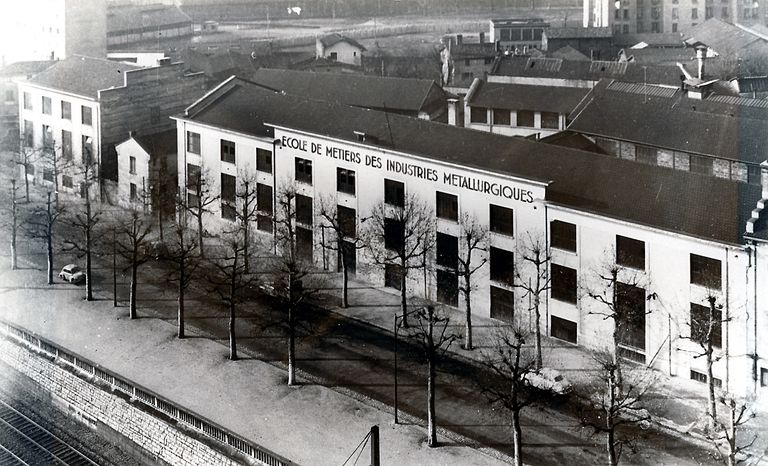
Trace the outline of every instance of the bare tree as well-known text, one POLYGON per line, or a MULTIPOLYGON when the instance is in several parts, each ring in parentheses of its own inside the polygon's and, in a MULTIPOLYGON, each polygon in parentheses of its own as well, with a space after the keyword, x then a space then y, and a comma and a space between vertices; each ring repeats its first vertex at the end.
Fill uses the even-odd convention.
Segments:
POLYGON ((236 325, 237 307, 247 299, 247 291, 256 286, 256 278, 246 273, 244 262, 244 252, 245 248, 242 239, 236 235, 232 235, 226 241, 226 250, 223 256, 213 262, 216 272, 209 280, 214 286, 213 290, 223 301, 229 312, 229 323, 228 327, 229 339, 229 360, 238 360, 237 350, 236 325))
POLYGON ((204 247, 204 216, 211 211, 211 206, 220 199, 220 195, 216 193, 211 185, 207 171, 203 172, 199 168, 194 172, 189 172, 187 180, 187 188, 188 192, 186 198, 181 197, 182 206, 185 211, 195 219, 197 228, 199 253, 201 258, 205 258, 204 247))
POLYGON ((236 201, 238 205, 235 212, 238 225, 243 243, 243 257, 245 272, 250 273, 251 268, 250 263, 252 248, 252 225, 256 220, 258 215, 257 200, 257 182, 255 176, 244 173, 239 177, 240 181, 236 194, 236 201))
POLYGON ((625 447, 633 448, 634 437, 622 434, 621 426, 635 424, 646 424, 651 421, 645 405, 647 395, 654 384, 649 370, 644 369, 626 374, 621 384, 618 377, 622 372, 619 366, 622 362, 616 360, 611 350, 596 353, 597 371, 592 383, 586 388, 582 396, 588 400, 593 409, 583 411, 581 420, 584 425, 593 429, 594 434, 604 434, 608 466, 618 465, 625 447))
POLYGON ((54 250, 53 246, 55 231, 55 227, 60 218, 65 212, 61 207, 57 208, 51 198, 53 193, 49 191, 47 194, 47 199, 44 207, 40 206, 34 207, 28 218, 24 223, 25 229, 30 237, 34 239, 41 239, 45 241, 47 253, 47 284, 53 284, 54 256, 54 250))
POLYGON ((487 367, 500 379, 501 384, 491 379, 484 380, 482 390, 492 403, 499 403, 511 413, 512 419, 514 462, 515 466, 522 466, 522 429, 520 423, 520 417, 521 411, 532 404, 536 400, 528 385, 528 375, 537 371, 535 357, 531 355, 527 346, 528 333, 518 326, 508 329, 500 330, 497 334, 491 351, 484 355, 483 364, 487 367))
POLYGON ((11 270, 17 270, 17 258, 18 254, 17 247, 17 243, 18 231, 21 226, 21 219, 19 215, 18 200, 17 194, 18 188, 15 177, 11 181, 11 201, 9 206, 2 209, 9 218, 4 221, 3 223, 10 227, 10 231, 11 235, 10 240, 11 270))
POLYGON ((487 263, 487 257, 481 257, 478 262, 474 256, 482 251, 486 251, 488 246, 489 232, 488 228, 479 222, 474 214, 464 213, 459 217, 460 237, 460 248, 458 258, 457 275, 460 281, 459 290, 463 295, 465 300, 465 325, 464 348, 468 350, 473 350, 471 294, 476 287, 473 276, 487 263))
POLYGON ((413 335, 420 341, 427 363, 427 392, 428 446, 437 447, 435 411, 435 398, 436 368, 439 361, 453 342, 458 336, 448 332, 449 317, 443 313, 437 311, 433 305, 429 304, 415 312, 417 324, 414 328, 413 335))
POLYGON ((152 225, 150 221, 145 219, 139 212, 135 210, 131 212, 131 218, 121 224, 117 231, 118 237, 117 243, 121 254, 128 262, 131 273, 130 284, 129 313, 130 320, 136 318, 138 274, 138 268, 149 260, 152 257, 146 252, 147 238, 152 230, 152 225))
POLYGON ((756 414, 747 401, 740 400, 728 394, 724 394, 718 398, 718 402, 723 405, 727 417, 724 423, 721 419, 716 423, 720 430, 719 435, 713 435, 712 438, 715 443, 716 448, 724 455, 728 466, 736 466, 747 461, 742 456, 749 458, 749 454, 743 453, 753 445, 757 438, 757 434, 754 435, 751 441, 745 444, 738 444, 739 431, 750 421, 756 417, 756 414))
POLYGON ((348 307, 348 291, 349 271, 350 267, 349 260, 349 256, 365 246, 359 235, 357 229, 357 219, 353 216, 344 215, 344 212, 333 198, 321 198, 319 205, 319 215, 324 221, 326 226, 332 230, 334 235, 324 246, 333 251, 337 251, 340 262, 342 273, 342 282, 341 305, 342 309, 348 307))
POLYGON ((402 197, 400 206, 382 202, 374 206, 368 219, 368 223, 363 235, 368 250, 375 264, 392 270, 399 280, 401 303, 402 326, 408 328, 407 293, 407 278, 412 270, 424 269, 427 255, 433 251, 435 246, 435 217, 431 207, 413 194, 409 194, 402 197))
POLYGON ((185 338, 185 293, 195 276, 199 263, 197 255, 198 244, 192 236, 189 230, 184 226, 180 224, 176 224, 173 231, 173 239, 168 250, 163 256, 164 259, 174 264, 174 275, 171 280, 176 281, 178 285, 177 288, 177 335, 179 339, 185 338))
POLYGON ((34 174, 29 172, 35 167, 33 164, 37 161, 40 156, 41 152, 39 149, 35 149, 28 147, 22 142, 16 155, 16 164, 20 166, 22 171, 22 175, 24 180, 25 192, 25 202, 30 203, 30 198, 29 177, 34 174))
POLYGON ((520 249, 518 254, 524 264, 528 264, 533 276, 527 275, 517 267, 515 271, 515 287, 523 290, 523 297, 530 298, 530 310, 534 312, 535 352, 535 366, 537 371, 543 367, 541 328, 541 308, 542 298, 550 288, 549 264, 551 260, 551 256, 544 240, 540 237, 533 237, 529 234, 520 249))

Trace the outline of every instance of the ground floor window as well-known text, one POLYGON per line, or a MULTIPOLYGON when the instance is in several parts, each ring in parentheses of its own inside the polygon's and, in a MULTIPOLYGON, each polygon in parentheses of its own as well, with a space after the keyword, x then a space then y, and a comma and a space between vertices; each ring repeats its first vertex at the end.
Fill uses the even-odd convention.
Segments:
MULTIPOLYGON (((704 373, 691 369, 690 372, 690 379, 699 382, 703 383, 707 383, 709 377, 704 373)), ((722 388, 722 380, 718 378, 713 377, 714 386, 718 388, 722 388)))
POLYGON ((761 384, 762 387, 768 386, 768 369, 764 368, 761 368, 761 372, 760 376, 761 384))
POLYGON ((556 338, 573 343, 577 343, 577 323, 559 317, 553 316, 551 318, 551 335, 556 338))
POLYGON ((313 256, 313 245, 312 230, 300 227, 296 227, 296 250, 298 258, 306 262, 312 262, 313 256))
POLYGON ((259 214, 261 215, 257 215, 257 229, 260 231, 272 233, 273 229, 272 220, 271 216, 267 215, 263 215, 259 214))
POLYGON ((226 202, 221 202, 221 214, 222 218, 231 221, 235 221, 237 216, 235 207, 230 204, 226 202))
POLYGON ((385 286, 399 290, 401 290, 401 267, 397 265, 393 264, 386 264, 384 273, 385 277, 385 286))
POLYGON ((493 286, 490 286, 490 317, 496 319, 509 323, 513 323, 514 319, 514 293, 509 290, 493 286))
POLYGON ((458 305, 458 278, 456 273, 452 271, 437 269, 437 301, 454 307, 458 305))

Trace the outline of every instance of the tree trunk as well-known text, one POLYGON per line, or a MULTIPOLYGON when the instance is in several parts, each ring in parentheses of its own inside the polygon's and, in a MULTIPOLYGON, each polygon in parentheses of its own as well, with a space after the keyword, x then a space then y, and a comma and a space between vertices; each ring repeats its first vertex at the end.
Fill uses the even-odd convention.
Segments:
POLYGON ((728 454, 728 460, 727 462, 728 466, 736 466, 739 464, 736 457, 737 451, 737 432, 736 409, 736 403, 732 400, 730 400, 730 413, 728 430, 729 428, 728 445, 729 449, 728 454))
POLYGON ((609 429, 607 433, 607 437, 606 444, 608 455, 608 466, 617 466, 617 459, 615 445, 615 433, 613 429, 609 429))
POLYGON ((401 299, 400 308, 401 306, 402 324, 402 328, 408 328, 409 326, 407 318, 407 291, 406 287, 407 277, 405 273, 405 268, 403 267, 401 274, 401 287, 400 291, 401 299))
POLYGON ((138 267, 136 262, 135 251, 133 261, 131 268, 130 298, 129 299, 129 319, 137 319, 136 306, 137 280, 137 271, 138 267))
POLYGON ((229 308, 229 340, 230 352, 229 359, 234 361, 238 359, 237 353, 236 340, 235 322, 236 314, 236 306, 234 300, 234 296, 231 296, 229 308))
MULTIPOLYGON (((535 327, 535 368, 537 371, 541 370, 543 366, 542 349, 542 342, 540 320, 541 317, 540 312, 540 298, 538 292, 534 296, 535 327)), ((537 281, 538 284, 538 278, 537 281)))
MULTIPOLYGON (((85 245, 86 267, 86 301, 93 301, 92 284, 92 272, 91 249, 91 224, 92 220, 91 215, 91 205, 89 197, 88 182, 86 179, 86 200, 85 198, 86 206, 86 212, 85 245)), ((134 285, 132 280, 132 292, 131 299, 133 300, 134 285)), ((135 315, 135 307, 132 307, 132 311, 135 315)), ((86 172, 86 177, 88 176, 86 172)))
POLYGON ((288 337, 289 341, 288 356, 288 385, 292 386, 296 385, 295 374, 295 329, 293 323, 293 305, 290 305, 288 311, 288 337))
POLYGON ((716 429, 717 415, 717 411, 715 393, 715 387, 713 373, 713 350, 711 336, 707 343, 706 360, 707 370, 709 413, 708 428, 710 433, 714 433, 716 429))
POLYGON ((163 207, 158 206, 157 211, 158 215, 158 219, 159 237, 161 243, 165 242, 164 241, 163 215, 163 207))
POLYGON ((184 302, 185 284, 186 276, 185 271, 184 258, 180 263, 179 277, 178 296, 178 314, 177 316, 178 338, 181 339, 185 338, 184 317, 184 302))
POLYGON ((53 255, 53 247, 52 243, 53 241, 52 234, 52 230, 49 226, 49 229, 47 239, 47 264, 48 280, 48 284, 51 285, 54 283, 53 278, 53 269, 54 265, 53 264, 54 260, 53 255))
POLYGON ((608 404, 605 408, 606 436, 606 444, 608 456, 608 466, 616 466, 618 459, 616 449, 615 435, 616 427, 613 421, 614 409, 616 405, 616 388, 621 386, 616 382, 616 376, 619 366, 614 364, 609 370, 608 379, 608 393, 609 397, 608 404))
POLYGON ((464 348, 467 350, 473 350, 472 322, 471 300, 470 283, 470 277, 465 275, 465 289, 464 293, 465 297, 465 343, 464 348))
POLYGON ((11 204, 12 212, 12 220, 11 243, 11 270, 17 270, 17 239, 18 217, 16 199, 16 180, 12 178, 12 206, 11 204))
MULTIPOLYGON (((430 351, 428 358, 428 385, 427 389, 428 395, 428 447, 437 447, 435 414, 435 367, 434 354, 430 351)), ((429 326, 430 335, 431 333, 433 324, 430 319, 429 326)))
POLYGON ((26 203, 30 203, 30 191, 29 186, 28 169, 28 165, 26 162, 24 165, 24 170, 25 192, 25 197, 26 203))
POLYGON ((196 214, 198 226, 198 244, 200 252, 200 258, 205 258, 204 252, 203 227, 203 218, 202 220, 203 213, 201 208, 196 214))
POLYGON ((520 422, 520 412, 518 408, 512 412, 513 441, 513 450, 514 466, 523 466, 522 457, 522 432, 520 422))
POLYGON ((348 274, 347 259, 342 249, 340 249, 341 253, 342 273, 342 293, 341 308, 348 308, 348 281, 349 279, 348 274))

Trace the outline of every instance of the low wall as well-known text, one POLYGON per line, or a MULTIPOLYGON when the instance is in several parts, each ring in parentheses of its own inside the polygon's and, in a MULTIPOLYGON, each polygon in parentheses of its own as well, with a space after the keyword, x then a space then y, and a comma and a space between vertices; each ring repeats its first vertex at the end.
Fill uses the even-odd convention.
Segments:
POLYGON ((123 379, 118 376, 43 339, 5 322, 0 322, 0 335, 4 334, 6 338, 0 340, 0 360, 31 379, 88 422, 100 422, 132 441, 151 454, 172 465, 227 466, 245 463, 275 466, 293 466, 292 462, 249 442, 193 413, 123 379), (243 461, 236 461, 228 456, 239 457, 243 461))

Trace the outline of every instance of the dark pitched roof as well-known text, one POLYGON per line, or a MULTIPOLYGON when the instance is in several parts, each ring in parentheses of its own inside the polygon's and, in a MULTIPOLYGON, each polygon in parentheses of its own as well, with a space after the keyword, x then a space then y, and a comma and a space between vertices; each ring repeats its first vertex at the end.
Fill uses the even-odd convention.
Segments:
POLYGON ((700 42, 711 48, 721 55, 743 55, 747 48, 754 44, 759 43, 768 46, 768 42, 761 36, 752 32, 745 28, 728 23, 716 18, 711 18, 685 32, 683 36, 686 43, 693 44, 700 42))
POLYGON ((603 149, 587 137, 581 134, 566 130, 547 136, 541 138, 540 141, 544 143, 556 145, 601 154, 607 155, 603 149))
POLYGON ((288 93, 313 99, 340 103, 358 107, 413 112, 417 112, 432 102, 435 92, 442 96, 441 102, 444 106, 447 94, 431 80, 369 76, 354 74, 323 73, 261 68, 253 74, 252 81, 267 87, 288 93))
POLYGON ((610 78, 633 82, 643 82, 676 86, 680 84, 680 70, 675 66, 646 66, 635 63, 623 63, 608 61, 572 61, 553 58, 538 58, 519 56, 507 56, 498 60, 491 74, 501 76, 545 78, 597 81, 603 78, 610 78))
POLYGON ((544 31, 544 33, 548 39, 571 39, 594 38, 609 38, 613 37, 613 33, 610 27, 572 27, 556 28, 550 27, 544 31))
POLYGON ((112 6, 108 9, 107 18, 107 27, 108 35, 116 35, 125 33, 131 31, 138 31, 143 30, 154 31, 158 28, 175 25, 191 25, 192 19, 175 5, 165 5, 155 4, 153 5, 130 5, 112 6))
POLYGON ((350 38, 337 33, 333 33, 322 37, 318 39, 324 47, 329 47, 336 44, 340 42, 346 42, 362 50, 367 50, 360 43, 350 38))
POLYGON ((548 55, 552 58, 567 60, 586 61, 590 61, 590 58, 578 50, 569 45, 560 48, 553 52, 548 55))
POLYGON ((487 42, 483 43, 474 43, 450 44, 450 51, 451 55, 454 59, 477 58, 495 57, 498 53, 497 48, 495 43, 490 43, 487 42))
POLYGON ((643 42, 652 47, 683 47, 683 41, 680 33, 640 33, 636 34, 614 34, 614 44, 620 46, 631 47, 643 42))
POLYGON ((13 63, 2 68, 0 68, 0 77, 11 77, 22 76, 29 77, 43 71, 54 64, 56 61, 22 61, 13 63))
POLYGON ((573 131, 681 151, 714 156, 755 163, 759 163, 766 159, 765 150, 768 144, 768 101, 718 95, 703 100, 689 99, 679 89, 623 83, 606 80, 600 83, 571 115, 572 121, 568 129, 573 131))
POLYGON ((543 86, 498 83, 479 81, 479 85, 466 102, 471 106, 517 110, 526 109, 530 110, 554 112, 569 114, 589 92, 587 88, 543 86))
POLYGON ((97 91, 124 85, 124 73, 133 70, 142 68, 134 65, 102 59, 79 56, 74 56, 57 62, 28 81, 32 84, 93 98, 97 97, 97 91))
POLYGON ((546 196, 548 201, 601 215, 647 225, 682 234, 735 244, 741 242, 746 218, 760 196, 760 187, 603 156, 520 138, 513 138, 364 109, 315 101, 277 93, 241 79, 232 79, 199 104, 200 111, 193 107, 185 118, 218 127, 261 136, 273 136, 273 131, 265 123, 349 141, 358 142, 354 130, 369 135, 366 144, 391 148, 435 160, 533 180, 550 181, 546 196))
POLYGON ((176 127, 172 129, 147 135, 141 134, 136 135, 133 137, 146 152, 152 156, 173 154, 177 153, 177 132, 176 127))

